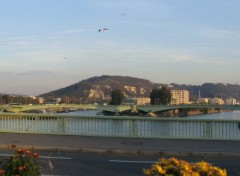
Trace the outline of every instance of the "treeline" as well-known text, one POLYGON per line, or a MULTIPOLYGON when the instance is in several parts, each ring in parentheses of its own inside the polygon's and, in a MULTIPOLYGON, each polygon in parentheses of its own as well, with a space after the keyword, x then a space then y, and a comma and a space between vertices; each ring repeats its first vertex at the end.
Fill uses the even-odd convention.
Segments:
MULTIPOLYGON (((155 88, 151 91, 150 98, 150 104, 153 105, 166 105, 170 104, 171 100, 171 93, 169 88, 165 86, 164 86, 160 88, 155 88)), ((110 104, 115 105, 121 105, 124 98, 124 94, 123 93, 120 89, 116 89, 111 92, 111 96, 112 98, 110 104)))
POLYGON ((25 104, 39 104, 39 100, 38 99, 34 99, 31 97, 19 96, 3 95, 1 96, 0 97, 0 104, 10 104, 14 103, 25 104))
POLYGON ((75 104, 84 103, 81 99, 82 98, 78 99, 76 97, 70 96, 64 96, 60 98, 55 98, 57 97, 50 96, 43 98, 38 98, 40 97, 34 98, 36 97, 19 96, 3 95, 1 96, 0 97, 0 103, 1 105, 14 104, 20 104, 24 105, 35 104, 40 104, 52 102, 59 103, 71 104, 75 104))

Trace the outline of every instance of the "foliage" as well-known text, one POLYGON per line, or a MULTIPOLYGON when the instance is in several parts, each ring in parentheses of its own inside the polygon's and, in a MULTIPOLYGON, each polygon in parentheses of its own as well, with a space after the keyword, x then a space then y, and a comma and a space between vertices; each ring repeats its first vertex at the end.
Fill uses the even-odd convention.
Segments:
POLYGON ((161 89, 153 89, 150 95, 151 103, 151 105, 161 105, 159 104, 165 105, 169 104, 171 101, 171 96, 170 89, 168 87, 164 86, 162 86, 161 89))
POLYGON ((30 98, 32 97, 27 97, 12 95, 3 95, 1 96, 0 97, 0 104, 9 104, 13 103, 26 104, 39 104, 39 101, 36 99, 30 98))
POLYGON ((117 89, 118 90, 113 90, 111 93, 112 99, 110 103, 110 104, 115 105, 121 105, 122 101, 124 97, 124 95, 121 90, 117 89))
MULTIPOLYGON (((14 151, 14 155, 13 155, 9 158, 3 161, 1 161, 0 172, 0 176, 40 176, 40 169, 38 161, 37 162, 38 154, 36 153, 32 153, 31 151, 27 150, 23 150, 19 149, 19 150, 12 150, 14 151)), ((14 148, 15 149, 15 146, 11 146, 14 148)))
POLYGON ((187 161, 181 160, 177 160, 176 158, 172 158, 168 159, 162 158, 164 159, 161 159, 156 163, 152 165, 150 169, 144 169, 143 171, 145 176, 227 176, 226 170, 223 170, 217 167, 213 166, 206 162, 200 162, 192 164, 185 162, 187 161))
POLYGON ((159 94, 159 89, 153 89, 150 95, 151 105, 157 105, 158 104, 159 94))

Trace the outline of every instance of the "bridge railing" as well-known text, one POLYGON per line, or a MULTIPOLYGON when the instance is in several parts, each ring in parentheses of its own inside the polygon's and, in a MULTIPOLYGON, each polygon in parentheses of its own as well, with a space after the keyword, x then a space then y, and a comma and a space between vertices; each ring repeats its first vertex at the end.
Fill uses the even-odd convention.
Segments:
POLYGON ((21 114, 0 113, 0 132, 25 133, 55 134, 64 135, 102 136, 119 137, 153 138, 183 139, 197 139, 220 140, 240 140, 240 120, 211 120, 189 119, 172 118, 172 119, 167 118, 161 119, 163 118, 123 117, 112 117, 92 116, 88 117, 68 115, 55 115, 21 114))

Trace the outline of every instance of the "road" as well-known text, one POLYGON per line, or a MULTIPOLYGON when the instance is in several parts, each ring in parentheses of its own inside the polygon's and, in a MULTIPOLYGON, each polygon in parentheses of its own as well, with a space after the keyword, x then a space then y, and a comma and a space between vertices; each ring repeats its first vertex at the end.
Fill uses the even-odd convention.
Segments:
MULTIPOLYGON (((173 156, 179 159, 183 158, 185 160, 189 162, 195 162, 204 160, 222 168, 226 168, 229 176, 240 176, 240 141, 222 141, 200 140, 182 140, 133 138, 96 137, 86 136, 49 135, 39 134, 26 134, 0 133, 0 149, 3 154, 9 151, 9 146, 15 144, 19 147, 24 148, 28 148, 39 151, 41 156, 40 161, 42 168, 42 172, 46 175, 52 175, 52 173, 49 167, 49 161, 54 165, 53 175, 69 176, 77 176, 81 175, 86 176, 106 176, 111 175, 118 176, 122 175, 131 176, 137 176, 142 175, 142 168, 149 168, 152 163, 156 161, 161 157, 168 157, 173 156)), ((0 155, 1 157, 5 157, 5 155, 0 155)))
POLYGON ((83 136, 60 135, 34 134, 27 134, 5 133, 0 133, 0 148, 6 148, 12 144, 16 144, 18 146, 22 146, 37 149, 47 150, 68 151, 93 151, 105 153, 108 152, 118 152, 118 151, 127 153, 129 152, 133 153, 137 153, 142 152, 142 153, 163 154, 161 155, 172 153, 175 155, 193 155, 197 154, 210 156, 211 155, 229 155, 240 156, 240 141, 234 140, 236 141, 202 140, 167 139, 149 138, 135 138, 113 137, 105 137, 83 136))
MULTIPOLYGON (((43 175, 47 175, 70 176, 107 176, 143 176, 143 171, 142 173, 143 168, 149 168, 153 163, 157 161, 159 157, 155 156, 136 156, 117 155, 89 154, 66 152, 40 152, 41 157, 39 160, 41 164, 42 172, 43 175), (49 166, 49 159, 54 167, 52 172, 49 166)), ((228 175, 231 176, 240 176, 240 157, 231 158, 225 157, 224 158, 218 157, 212 157, 208 158, 200 157, 176 157, 176 158, 185 160, 192 163, 202 161, 206 161, 216 166, 227 169, 228 175)), ((1 160, 7 156, 2 156, 2 154, 11 154, 5 151, 1 151, 1 160)), ((165 156, 166 159, 170 157, 165 156)))

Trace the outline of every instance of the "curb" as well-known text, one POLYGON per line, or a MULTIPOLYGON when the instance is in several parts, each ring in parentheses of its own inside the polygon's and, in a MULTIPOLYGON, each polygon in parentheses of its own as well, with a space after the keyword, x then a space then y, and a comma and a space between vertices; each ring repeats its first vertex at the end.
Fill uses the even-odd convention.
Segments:
MULTIPOLYGON (((127 155, 148 156, 154 156, 165 157, 163 156, 172 157, 176 156, 181 157, 205 157, 203 158, 212 157, 226 157, 235 158, 240 157, 240 153, 226 152, 200 152, 180 151, 169 151, 139 150, 134 150, 106 148, 87 148, 67 147, 47 146, 42 146, 22 145, 17 145, 17 148, 28 149, 34 151, 41 151, 62 152, 73 152, 91 154, 114 155, 127 155)), ((10 150, 12 149, 11 145, 7 144, 0 144, 0 150, 10 150)))

